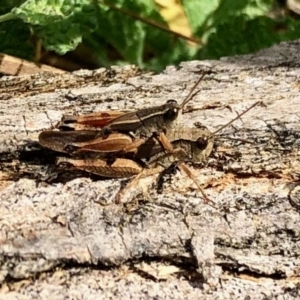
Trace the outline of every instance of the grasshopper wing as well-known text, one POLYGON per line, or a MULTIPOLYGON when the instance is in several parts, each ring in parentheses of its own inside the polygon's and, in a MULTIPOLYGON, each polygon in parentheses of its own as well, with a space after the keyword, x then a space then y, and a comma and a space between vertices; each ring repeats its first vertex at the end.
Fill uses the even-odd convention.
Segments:
POLYGON ((104 111, 102 112, 96 113, 78 116, 70 115, 64 115, 61 120, 57 126, 58 129, 63 131, 78 130, 98 130, 106 126, 111 122, 118 117, 119 117, 126 113, 125 111, 104 111))
POLYGON ((39 143, 44 147, 59 152, 67 153, 69 152, 65 150, 67 144, 72 143, 84 143, 94 139, 99 135, 99 132, 95 131, 74 131, 70 132, 50 131, 44 131, 40 133, 39 138, 39 143))

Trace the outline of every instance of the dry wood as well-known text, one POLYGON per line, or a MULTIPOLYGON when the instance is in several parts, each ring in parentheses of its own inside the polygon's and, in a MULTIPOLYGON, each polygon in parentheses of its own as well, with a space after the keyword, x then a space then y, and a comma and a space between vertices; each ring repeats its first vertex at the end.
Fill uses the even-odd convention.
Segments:
POLYGON ((0 53, 0 73, 6 74, 9 75, 28 75, 43 72, 64 73, 66 72, 62 70, 57 68, 42 64, 37 64, 15 57, 0 53))
POLYGON ((300 41, 278 45, 253 55, 229 58, 218 61, 197 61, 184 63, 178 68, 170 67, 160 75, 143 74, 133 66, 57 75, 41 74, 28 77, 5 77, 0 80, 0 181, 0 280, 6 299, 22 295, 31 298, 41 293, 41 298, 62 299, 71 293, 80 298, 130 298, 199 299, 201 295, 214 298, 233 299, 251 297, 285 297, 290 300, 299 297, 299 249, 300 200, 297 183, 300 179, 299 162, 300 111, 298 54, 300 49, 300 41), (35 143, 40 132, 56 124, 63 114, 88 113, 110 109, 131 109, 161 104, 170 99, 182 99, 199 76, 199 70, 210 70, 211 74, 201 82, 202 91, 188 106, 201 109, 186 114, 185 125, 192 127, 194 122, 201 122, 213 132, 259 99, 266 107, 256 107, 224 132, 235 139, 217 141, 216 150, 205 167, 193 169, 199 182, 206 185, 205 193, 219 206, 217 210, 203 203, 201 196, 190 179, 179 173, 172 178, 171 185, 166 182, 163 194, 157 194, 151 183, 157 183, 153 177, 143 179, 122 200, 123 204, 117 205, 111 203, 121 184, 121 180, 100 180, 85 173, 64 172, 49 183, 41 182, 45 178, 49 180, 49 165, 54 166, 53 153, 43 150, 35 143))

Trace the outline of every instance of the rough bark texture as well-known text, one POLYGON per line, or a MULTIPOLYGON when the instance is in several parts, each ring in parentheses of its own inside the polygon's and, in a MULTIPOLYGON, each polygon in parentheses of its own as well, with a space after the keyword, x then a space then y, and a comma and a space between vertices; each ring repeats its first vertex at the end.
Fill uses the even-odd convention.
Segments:
POLYGON ((182 63, 179 68, 169 67, 160 75, 145 74, 131 66, 59 75, 42 74, 25 77, 1 77, 0 84, 0 271, 1 292, 6 299, 24 299, 41 298, 64 299, 68 294, 71 298, 100 299, 200 299, 244 299, 248 295, 253 299, 292 299, 299 296, 300 280, 300 225, 299 156, 300 134, 299 61, 300 41, 281 44, 253 55, 227 58, 219 61, 196 61, 182 63), (247 140, 251 143, 234 140, 219 139, 206 167, 192 169, 199 182, 206 185, 206 194, 217 203, 216 209, 204 203, 199 192, 189 178, 178 172, 165 187, 163 194, 157 194, 154 187, 156 182, 154 177, 143 178, 137 186, 127 192, 120 205, 115 205, 112 201, 123 180, 101 180, 79 172, 64 174, 47 183, 43 181, 46 167, 53 164, 52 155, 37 146, 38 133, 56 124, 65 113, 85 113, 110 109, 134 109, 163 103, 168 99, 183 99, 202 70, 212 71, 201 84, 202 92, 190 103, 184 126, 192 126, 194 122, 201 122, 213 132, 256 101, 263 101, 266 107, 257 106, 231 127, 224 130, 227 136, 247 140))

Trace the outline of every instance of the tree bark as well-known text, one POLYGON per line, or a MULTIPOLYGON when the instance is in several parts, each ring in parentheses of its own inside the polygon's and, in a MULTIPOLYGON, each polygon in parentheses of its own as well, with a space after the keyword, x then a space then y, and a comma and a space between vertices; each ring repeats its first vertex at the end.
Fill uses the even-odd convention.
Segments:
POLYGON ((161 74, 156 75, 143 72, 132 66, 76 72, 69 74, 42 74, 19 77, 1 77, 0 82, 0 279, 2 285, 0 292, 12 297, 22 296, 47 298, 51 292, 51 299, 61 299, 71 294, 77 297, 91 298, 156 299, 198 299, 202 297, 229 299, 263 297, 275 298, 285 295, 287 300, 299 297, 300 243, 299 149, 300 141, 299 60, 300 40, 278 45, 251 55, 226 58, 218 61, 194 61, 181 63, 179 67, 169 67, 161 74), (163 194, 158 194, 155 189, 156 177, 150 177, 140 180, 138 185, 126 192, 121 204, 114 204, 113 199, 124 180, 100 179, 83 172, 66 173, 50 181, 44 180, 45 168, 56 165, 51 154, 37 145, 38 133, 54 126, 64 114, 82 114, 111 109, 134 109, 161 104, 170 99, 183 100, 202 71, 210 71, 199 86, 202 90, 188 106, 183 126, 192 127, 194 122, 201 122, 213 132, 257 101, 262 101, 264 105, 256 106, 239 120, 222 131, 223 135, 217 139, 214 151, 205 166, 191 169, 199 182, 206 186, 205 192, 217 205, 213 207, 204 202, 192 180, 178 171, 171 179, 171 184, 165 184, 163 194))

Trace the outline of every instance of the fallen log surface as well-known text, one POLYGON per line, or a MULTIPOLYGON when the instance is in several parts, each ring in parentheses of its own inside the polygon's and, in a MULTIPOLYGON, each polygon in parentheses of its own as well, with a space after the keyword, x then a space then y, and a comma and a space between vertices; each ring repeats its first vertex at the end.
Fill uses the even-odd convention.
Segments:
POLYGON ((83 70, 68 74, 38 74, 20 77, 1 77, 0 82, 0 293, 7 299, 27 299, 38 298, 64 299, 71 294, 74 298, 97 299, 121 298, 126 299, 217 299, 243 299, 247 296, 268 299, 280 298, 293 299, 299 297, 300 276, 300 194, 298 184, 300 180, 299 158, 300 132, 299 62, 300 40, 278 45, 251 55, 225 58, 219 61, 200 61, 184 62, 178 67, 170 67, 158 75, 143 72, 132 66, 90 71, 83 70), (262 101, 265 106, 256 106, 231 126, 223 130, 206 165, 200 168, 190 167, 198 181, 204 185, 206 194, 216 203, 216 208, 206 204, 190 178, 178 172, 166 183, 162 195, 155 192, 156 177, 143 178, 137 186, 126 192, 121 204, 115 205, 112 199, 125 180, 100 179, 83 172, 68 172, 50 181, 45 180, 48 167, 54 165, 53 155, 38 146, 37 139, 39 133, 54 126, 64 114, 80 114, 112 109, 135 109, 164 103, 168 99, 182 100, 203 70, 210 71, 201 84, 201 93, 189 104, 184 123, 190 127, 196 122, 201 122, 213 132, 257 101, 262 101))

